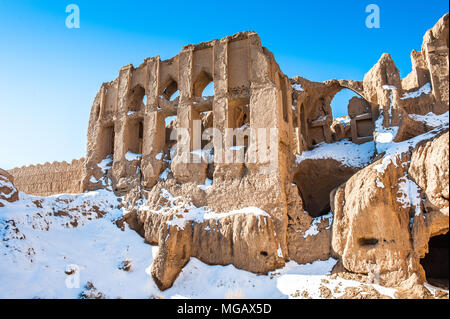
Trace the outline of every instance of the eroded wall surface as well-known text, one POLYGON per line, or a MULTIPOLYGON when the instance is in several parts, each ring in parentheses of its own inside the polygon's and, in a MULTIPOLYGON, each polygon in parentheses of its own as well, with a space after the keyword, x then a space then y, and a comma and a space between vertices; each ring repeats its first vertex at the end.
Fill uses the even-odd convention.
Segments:
POLYGON ((82 158, 78 160, 73 160, 70 164, 64 161, 19 167, 8 171, 14 178, 14 184, 19 191, 34 195, 45 196, 66 193, 81 193, 81 177, 83 172, 85 160, 82 158))

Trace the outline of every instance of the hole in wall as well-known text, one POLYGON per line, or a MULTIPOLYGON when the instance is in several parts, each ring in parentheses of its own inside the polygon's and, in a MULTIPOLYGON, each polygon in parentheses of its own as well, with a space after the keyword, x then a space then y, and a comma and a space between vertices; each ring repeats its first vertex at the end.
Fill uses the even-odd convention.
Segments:
POLYGON ((170 115, 172 116, 167 116, 165 119, 165 143, 169 150, 170 152, 170 150, 177 141, 171 139, 172 132, 176 129, 176 125, 177 115, 170 115))
POLYGON ((128 122, 127 129, 127 141, 128 151, 129 151, 136 154, 142 154, 143 147, 144 125, 143 119, 139 119, 133 119, 128 122))
POLYGON ((358 239, 358 244, 361 246, 374 246, 378 244, 379 240, 375 238, 362 238, 358 239))
POLYGON ((114 146, 115 134, 114 125, 110 125, 101 129, 100 137, 100 141, 101 157, 103 159, 107 157, 105 156, 111 155, 113 158, 114 152, 114 146))
POLYGON ((147 103, 143 101, 146 100, 145 90, 142 86, 138 85, 131 89, 131 90, 128 97, 129 105, 128 111, 139 111, 144 109, 146 104, 147 103))
POLYGON ((179 97, 179 90, 178 90, 173 93, 175 94, 172 94, 169 100, 172 101, 173 101, 177 98, 179 97))
POLYGON ((201 71, 197 76, 194 82, 193 92, 194 96, 200 97, 200 96, 204 97, 209 96, 214 96, 214 91, 213 80, 212 76, 208 73, 204 71, 201 71))
POLYGON ((311 217, 317 217, 325 215, 330 212, 330 193, 337 187, 348 180, 352 175, 358 171, 358 168, 347 167, 342 165, 340 162, 332 159, 316 159, 312 160, 305 160, 300 163, 298 168, 294 175, 293 182, 297 187, 304 204, 304 209, 309 213, 311 217))
POLYGON ((249 131, 247 130, 250 126, 250 104, 248 99, 237 99, 229 102, 228 109, 228 127, 233 128, 236 134, 233 136, 232 147, 243 146, 247 147, 249 138, 249 131))
POLYGON ((172 79, 171 79, 167 85, 165 87, 162 92, 162 95, 164 95, 166 99, 172 101, 176 99, 179 95, 178 85, 176 81, 172 79))
POLYGON ((433 237, 429 240, 428 246, 429 250, 423 259, 420 260, 420 262, 425 271, 427 281, 431 284, 435 286, 443 288, 448 290, 449 286, 449 233, 447 232, 446 234, 433 237))
POLYGON ((202 93, 202 96, 205 97, 213 96, 215 95, 214 90, 214 83, 211 81, 205 88, 202 93))

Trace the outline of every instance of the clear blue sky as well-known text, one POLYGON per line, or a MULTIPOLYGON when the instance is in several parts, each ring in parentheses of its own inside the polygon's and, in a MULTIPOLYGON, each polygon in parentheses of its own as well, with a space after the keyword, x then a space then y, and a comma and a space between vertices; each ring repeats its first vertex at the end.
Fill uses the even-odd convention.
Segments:
POLYGON ((340 78, 360 80, 385 51, 391 54, 404 77, 411 71, 409 52, 413 49, 420 49, 423 35, 448 9, 448 1, 424 1, 244 1, 112 1, 84 0, 54 1, 0 0, 0 167, 7 169, 24 164, 79 158, 85 154, 88 118, 92 101, 102 82, 115 79, 121 66, 131 63, 137 66, 147 57, 158 55, 165 59, 176 55, 185 44, 202 42, 246 30, 253 30, 259 33, 264 46, 273 52, 283 72, 290 76, 298 75, 317 81, 340 78), (380 6, 381 29, 365 28, 366 7, 370 2, 380 6), (67 29, 64 24, 67 16, 65 9, 72 2, 80 7, 80 29, 67 29))

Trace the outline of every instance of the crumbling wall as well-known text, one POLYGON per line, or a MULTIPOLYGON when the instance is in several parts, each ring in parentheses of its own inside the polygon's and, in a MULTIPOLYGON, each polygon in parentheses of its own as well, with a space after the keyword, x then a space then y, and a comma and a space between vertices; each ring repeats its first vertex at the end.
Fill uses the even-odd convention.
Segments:
MULTIPOLYGON (((289 259, 304 263, 330 257, 333 236, 329 208, 329 194, 335 188, 348 180, 360 167, 341 168, 339 162, 316 160, 297 165, 295 155, 314 148, 320 143, 332 143, 347 138, 357 144, 373 141, 375 128, 398 130, 395 143, 423 133, 428 128, 414 124, 409 113, 426 114, 430 111, 441 114, 448 110, 448 43, 443 40, 448 31, 448 14, 425 36, 423 53, 413 52, 413 73, 403 80, 390 54, 383 54, 378 61, 365 75, 363 81, 335 80, 316 83, 300 77, 290 79, 284 75, 271 52, 263 47, 257 34, 253 32, 243 32, 223 38, 184 47, 179 54, 169 60, 161 60, 159 56, 145 59, 140 66, 127 65, 120 69, 116 80, 103 84, 94 101, 89 119, 86 161, 81 184, 81 191, 112 186, 116 193, 125 196, 124 204, 131 212, 127 218, 148 242, 160 244, 160 252, 154 263, 152 274, 161 289, 168 288, 191 256, 210 264, 232 264, 243 269, 263 273, 282 266, 289 259), (224 236, 212 238, 210 225, 192 221, 192 229, 162 225, 180 217, 172 211, 175 200, 188 200, 199 209, 210 209, 218 214, 224 236), (348 106, 349 124, 339 124, 334 120, 330 104, 334 96, 343 89, 350 89, 361 97, 351 100, 348 106), (228 212, 256 206, 268 215, 271 223, 263 226, 251 216, 247 218, 221 218, 228 212), (238 230, 244 225, 249 226, 246 235, 256 229, 264 231, 243 239, 256 242, 245 255, 237 245, 243 238, 230 236, 231 225, 238 230), (203 149, 206 143, 195 141, 194 127, 214 128, 215 132, 208 140, 209 150, 203 149), (276 137, 249 135, 240 141, 235 131, 248 132, 252 130, 274 129, 276 137), (250 161, 255 147, 261 151, 270 150, 270 162, 250 161), (213 81, 214 95, 206 97, 201 93, 213 81), (163 219, 153 211, 165 208, 170 212, 163 219), (205 151, 212 151, 212 163, 204 160, 205 151), (165 123, 166 117, 177 118, 170 126, 165 123), (174 138, 169 135, 176 129, 187 134, 179 134, 174 138), (270 139, 270 147, 254 143, 270 139), (137 209, 134 205, 138 200, 146 204, 137 209), (165 194, 173 199, 161 204, 165 194), (230 158, 223 154, 231 150, 230 158), (223 253, 228 246, 231 253, 223 253), (183 143, 186 136, 190 143, 183 143)), ((404 267, 403 234, 395 234, 400 246, 392 245, 392 258, 401 261, 387 270, 394 271, 404 267)), ((372 238, 362 238, 361 245, 372 246, 372 238)), ((391 219, 394 214, 380 214, 381 218, 391 219)), ((400 221, 406 224, 406 212, 398 211, 404 218, 400 221)), ((183 209, 176 213, 185 214, 183 209)))
POLYGON ((77 160, 73 160, 70 164, 64 161, 26 166, 12 169, 8 171, 14 178, 14 184, 19 191, 34 195, 47 196, 64 193, 77 193, 81 192, 81 178, 84 167, 85 159, 83 158, 77 160))

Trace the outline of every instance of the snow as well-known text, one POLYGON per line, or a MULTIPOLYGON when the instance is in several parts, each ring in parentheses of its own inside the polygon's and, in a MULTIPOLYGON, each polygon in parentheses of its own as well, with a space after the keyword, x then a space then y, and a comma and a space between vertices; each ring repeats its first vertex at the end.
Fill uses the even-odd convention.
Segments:
POLYGON ((401 154, 406 152, 415 147, 419 142, 430 139, 437 135, 441 131, 448 129, 448 125, 444 125, 430 131, 412 138, 401 142, 393 142, 386 143, 381 147, 377 145, 378 152, 384 151, 385 153, 381 163, 372 167, 380 173, 384 173, 385 170, 390 163, 392 163, 397 167, 396 160, 401 154))
POLYGON ((350 121, 351 121, 350 117, 348 115, 344 115, 346 116, 342 116, 334 119, 336 120, 340 123, 344 125, 345 126, 350 125, 350 121))
POLYGON ((161 160, 163 156, 163 153, 161 152, 157 154, 156 153, 155 159, 157 160, 161 160))
MULTIPOLYGON (((128 229, 124 233, 108 218, 101 218, 93 221, 81 227, 67 229, 56 225, 47 231, 33 228, 31 223, 19 224, 19 228, 27 240, 13 239, 8 240, 8 247, 1 245, 0 250, 1 255, 0 262, 0 298, 77 298, 82 291, 85 284, 90 281, 107 296, 128 298, 149 297, 153 283, 149 281, 142 267, 147 264, 152 255, 150 246, 145 244, 143 239, 136 233, 128 229), (127 273, 119 269, 119 264, 126 258, 131 259, 133 268, 131 272, 127 273), (63 272, 69 267, 79 269, 76 273, 70 276, 63 272), (133 287, 133 289, 123 289, 126 287, 133 287)), ((114 213, 107 217, 114 217, 114 213)))
POLYGON ((112 166, 113 160, 111 155, 107 155, 105 159, 104 159, 99 163, 96 165, 100 168, 101 168, 103 174, 106 174, 107 170, 109 170, 112 166))
POLYGON ((281 245, 278 245, 277 254, 278 257, 283 258, 283 255, 282 250, 280 246, 281 245))
POLYGON ((136 113, 135 111, 129 111, 127 114, 127 116, 130 116, 136 113))
POLYGON ((386 151, 390 147, 391 147, 394 140, 396 136, 398 131, 398 127, 394 126, 386 129, 383 125, 383 111, 381 111, 379 116, 375 123, 375 132, 374 137, 377 153, 382 153, 386 151))
POLYGON ((170 173, 172 172, 170 168, 166 168, 159 176, 159 178, 165 181, 168 179, 169 172, 170 173))
POLYGON ((318 226, 324 219, 329 219, 329 224, 327 228, 325 229, 329 229, 331 227, 333 218, 331 211, 329 214, 321 216, 314 218, 311 224, 309 229, 304 233, 303 237, 306 238, 309 236, 314 236, 318 234, 319 233, 318 226))
POLYGON ((233 146, 229 147, 229 150, 236 151, 243 149, 244 149, 247 147, 243 145, 236 145, 238 146, 233 146))
POLYGON ((396 90, 396 87, 393 85, 383 85, 382 88, 386 90, 396 90))
POLYGON ((199 149, 191 151, 191 154, 198 156, 204 161, 208 163, 210 163, 214 162, 213 148, 209 148, 207 149, 199 149))
POLYGON ((292 84, 292 86, 291 84, 292 88, 298 91, 304 91, 304 90, 301 85, 302 84, 292 84))
POLYGON ((173 115, 175 116, 170 116, 166 117, 165 121, 165 125, 166 127, 173 121, 177 118, 177 115, 173 115))
MULTIPOLYGON (((338 297, 343 294, 345 287, 361 287, 361 283, 340 278, 332 279, 328 276, 337 261, 332 258, 303 265, 290 261, 285 266, 266 275, 259 275, 235 268, 233 265, 221 266, 210 266, 195 258, 191 258, 170 289, 159 291, 151 276, 150 272, 153 261, 158 252, 158 247, 145 244, 144 239, 126 225, 122 232, 113 222, 124 214, 117 198, 112 192, 103 190, 74 195, 65 194, 48 197, 32 196, 20 193, 21 200, 0 208, 0 298, 79 298, 81 293, 86 291, 87 282, 91 282, 97 291, 107 298, 220 298, 235 296, 246 298, 302 298, 301 292, 306 291, 310 297, 320 298, 320 285, 330 288, 340 287, 342 293, 333 293, 333 297, 338 297), (95 207, 108 213, 102 216, 95 214, 95 207), (125 262, 131 265, 130 271, 123 270, 125 262), (75 226, 70 223, 75 217, 79 223, 75 226), (68 212, 67 216, 63 214, 54 214, 60 211, 68 212), (14 218, 15 226, 10 222, 14 218), (36 201, 42 208, 38 207, 36 201)), ((254 206, 240 210, 232 211, 227 214, 242 213, 250 213, 268 217, 265 212, 254 206)), ((204 218, 220 218, 221 214, 208 212, 204 218)), ((377 289, 391 294, 396 290, 373 286, 377 289)), ((162 195, 171 200, 177 199, 166 191, 162 195)))
POLYGON ((129 161, 139 160, 142 156, 142 154, 138 154, 128 151, 125 155, 126 160, 129 161))
POLYGON ((379 177, 377 177, 376 182, 376 186, 380 188, 385 188, 384 184, 382 182, 379 177))
POLYGON ((312 123, 325 121, 328 117, 328 115, 323 115, 321 116, 316 119, 312 121, 312 123))
POLYGON ((389 121, 391 121, 392 115, 392 110, 394 106, 395 101, 394 100, 393 95, 393 91, 397 89, 395 86, 391 85, 383 85, 382 87, 383 89, 391 91, 390 94, 389 98, 390 100, 390 104, 388 112, 389 112, 389 121))
POLYGON ((307 291, 309 297, 316 299, 322 298, 319 288, 321 285, 328 288, 333 292, 338 285, 342 293, 335 293, 333 297, 341 297, 344 293, 346 287, 359 287, 361 284, 357 281, 341 279, 342 278, 331 279, 327 276, 337 261, 332 258, 324 261, 316 261, 312 263, 303 265, 298 265, 292 261, 288 262, 285 267, 281 269, 280 274, 277 278, 277 287, 282 293, 291 297, 292 298, 304 298, 300 292, 307 291), (324 282, 325 279, 328 283, 324 282))
POLYGON ((303 151, 301 155, 296 154, 296 163, 299 164, 304 160, 321 159, 333 159, 340 162, 344 165, 350 167, 363 167, 369 164, 374 154, 374 142, 369 142, 361 144, 356 144, 347 140, 343 140, 329 144, 324 142, 320 143, 317 147, 312 150, 307 151, 303 151))
POLYGON ((432 127, 438 127, 444 125, 448 125, 449 123, 449 111, 448 111, 440 115, 437 115, 432 112, 430 112, 425 115, 413 114, 409 114, 408 116, 415 121, 424 123, 425 124, 432 127))
POLYGON ((430 83, 427 83, 424 85, 416 91, 405 93, 403 95, 400 99, 404 100, 402 99, 416 98, 422 95, 423 94, 430 94, 431 92, 431 87, 430 83))
POLYGON ((393 288, 391 288, 385 287, 378 284, 372 284, 371 286, 377 290, 380 294, 388 296, 393 299, 395 299, 395 293, 397 290, 393 288))
POLYGON ((424 283, 424 287, 428 289, 430 293, 434 296, 436 296, 436 292, 439 290, 440 290, 447 294, 449 293, 449 292, 448 288, 447 290, 440 288, 434 286, 428 283, 424 283))
POLYGON ((16 193, 17 191, 17 190, 14 186, 10 181, 5 181, 7 180, 0 179, 0 189, 4 187, 11 190, 11 192, 7 194, 0 192, 0 194, 3 198, 8 199, 12 197, 12 195, 16 193))
POLYGON ((421 199, 420 195, 421 189, 417 184, 408 178, 408 176, 403 176, 398 179, 398 191, 399 197, 397 197, 397 201, 401 203, 401 207, 406 208, 411 207, 415 207, 415 216, 419 216, 421 212, 421 199))
POLYGON ((217 219, 215 220, 236 214, 251 214, 255 216, 261 216, 265 218, 270 218, 269 214, 259 208, 251 206, 236 210, 234 210, 222 213, 217 213, 205 206, 197 207, 190 202, 182 199, 184 198, 173 196, 167 189, 163 188, 161 190, 160 196, 166 199, 168 203, 168 205, 157 210, 152 209, 147 206, 141 206, 141 210, 146 210, 160 214, 169 214, 176 211, 178 213, 170 220, 166 223, 171 226, 176 226, 180 229, 184 229, 187 223, 190 222, 202 223, 206 220, 211 219, 217 219))
POLYGON ((206 177, 204 185, 198 185, 199 188, 205 191, 212 186, 212 182, 213 182, 211 179, 207 178, 206 177))

